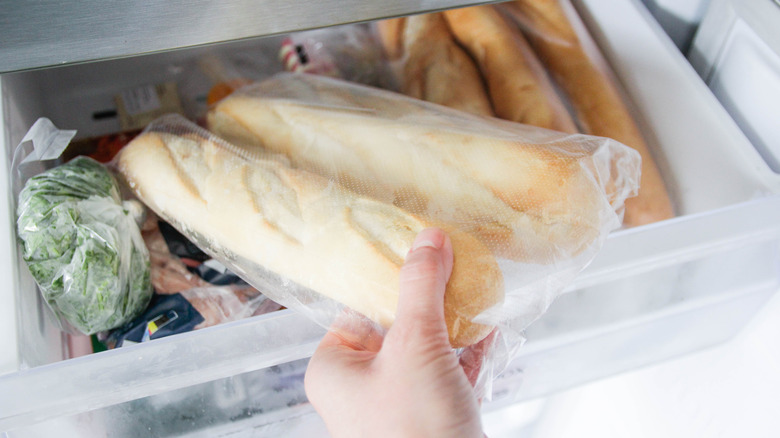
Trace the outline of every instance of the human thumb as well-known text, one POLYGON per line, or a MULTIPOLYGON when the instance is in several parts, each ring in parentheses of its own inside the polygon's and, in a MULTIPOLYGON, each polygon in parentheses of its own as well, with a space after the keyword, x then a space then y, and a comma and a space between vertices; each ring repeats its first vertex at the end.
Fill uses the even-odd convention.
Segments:
POLYGON ((444 296, 447 282, 452 272, 453 260, 452 245, 448 236, 439 228, 429 228, 420 232, 416 238, 400 271, 399 296, 395 322, 388 333, 384 343, 397 343, 406 344, 415 340, 423 340, 427 344, 434 342, 449 347, 448 336, 444 315, 444 296))

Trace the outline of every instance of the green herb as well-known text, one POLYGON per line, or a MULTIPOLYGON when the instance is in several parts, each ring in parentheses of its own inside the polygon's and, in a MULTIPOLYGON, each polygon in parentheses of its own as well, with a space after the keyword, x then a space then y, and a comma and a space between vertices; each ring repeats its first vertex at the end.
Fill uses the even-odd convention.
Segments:
POLYGON ((28 180, 19 197, 17 229, 22 243, 24 258, 44 297, 55 312, 84 334, 91 334, 116 327, 130 320, 142 312, 148 303, 152 292, 150 278, 148 254, 135 221, 122 206, 117 183, 109 172, 99 163, 86 157, 79 157, 64 165, 51 169, 28 180))

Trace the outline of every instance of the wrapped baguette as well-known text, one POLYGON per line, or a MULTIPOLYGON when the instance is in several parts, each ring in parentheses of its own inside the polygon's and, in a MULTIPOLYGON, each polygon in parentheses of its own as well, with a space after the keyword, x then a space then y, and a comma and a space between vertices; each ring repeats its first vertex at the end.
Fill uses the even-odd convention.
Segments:
MULTIPOLYGON (((291 168, 282 160, 261 158, 257 155, 236 149, 191 125, 186 135, 176 135, 185 122, 160 121, 138 137, 123 150, 118 160, 118 167, 139 198, 162 217, 224 259, 234 261, 249 281, 264 281, 269 271, 281 277, 283 286, 291 282, 335 300, 364 315, 386 328, 393 322, 397 302, 400 267, 418 232, 427 227, 440 226, 451 238, 455 262, 445 295, 445 315, 453 347, 463 347, 481 340, 492 330, 491 326, 473 323, 474 317, 503 300, 503 278, 495 259, 486 247, 475 238, 450 226, 421 219, 394 206, 357 195, 313 173, 291 168)), ((267 296, 284 305, 295 307, 285 287, 263 288, 267 296)), ((316 299, 298 296, 305 306, 316 299)))
POLYGON ((543 62, 566 93, 575 110, 578 119, 586 133, 612 138, 637 150, 642 158, 642 171, 639 195, 627 201, 624 224, 628 226, 636 226, 669 218, 674 216, 671 200, 652 155, 615 84, 608 74, 605 61, 594 59, 599 53, 587 49, 595 46, 585 32, 578 32, 578 28, 584 29, 573 9, 565 0, 517 0, 502 6, 519 24, 543 62))
POLYGON ((484 5, 444 11, 448 23, 454 35, 476 61, 487 84, 494 109, 498 117, 508 120, 569 133, 577 132, 576 126, 563 103, 560 99, 542 66, 521 34, 511 27, 504 17, 491 5, 484 5))
POLYGON ((616 213, 634 190, 638 156, 628 148, 608 139, 567 135, 494 119, 477 117, 396 94, 328 78, 285 74, 235 93, 221 102, 208 113, 209 128, 233 143, 255 150, 262 148, 286 155, 295 167, 309 170, 339 181, 358 192, 459 227, 480 237, 495 253, 507 258, 545 264, 570 259, 590 246, 608 230, 620 224, 616 213))
POLYGON ((492 116, 493 112, 482 78, 474 62, 469 56, 454 40, 441 13, 433 13, 407 17, 403 31, 403 50, 405 54, 402 78, 402 92, 409 96, 479 115, 492 116))

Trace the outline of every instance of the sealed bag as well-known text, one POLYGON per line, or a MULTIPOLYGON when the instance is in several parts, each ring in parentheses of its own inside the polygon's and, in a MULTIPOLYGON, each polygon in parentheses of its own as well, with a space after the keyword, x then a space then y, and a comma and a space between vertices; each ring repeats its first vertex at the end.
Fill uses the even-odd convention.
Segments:
POLYGON ((209 128, 220 137, 251 150, 260 148, 285 155, 295 167, 321 174, 357 192, 418 214, 452 223, 478 236, 497 254, 508 259, 547 264, 569 260, 599 241, 605 230, 618 228, 624 200, 635 192, 639 161, 636 153, 616 142, 601 138, 563 134, 499 120, 474 116, 392 93, 320 76, 283 74, 235 93, 209 111, 209 128))
POLYGON ((396 79, 381 48, 381 44, 369 25, 360 23, 292 33, 282 41, 279 53, 279 57, 286 71, 321 75, 339 78, 352 82, 394 90, 398 88, 396 79))
POLYGON ((83 334, 92 334, 116 327, 132 319, 143 311, 150 299, 152 291, 149 270, 149 257, 130 205, 122 203, 116 181, 106 168, 90 158, 80 157, 27 179, 19 196, 17 230, 22 245, 23 257, 45 300, 59 317, 83 334))
POLYGON ((486 246, 473 236, 450 225, 420 218, 398 207, 357 194, 319 175, 290 167, 283 159, 263 157, 261 153, 236 148, 181 118, 170 117, 153 124, 121 152, 118 167, 139 197, 159 215, 275 301, 288 307, 307 309, 319 321, 328 325, 344 304, 386 328, 391 324, 395 312, 400 267, 417 233, 426 227, 439 226, 448 231, 458 258, 448 288, 449 293, 445 307, 452 343, 457 346, 470 345, 482 339, 492 330, 491 326, 471 322, 479 313, 501 302, 503 295, 503 280, 496 261, 486 246))
POLYGON ((208 119, 212 134, 174 116, 157 120, 121 153, 118 166, 139 198, 198 245, 278 303, 302 312, 327 328, 336 322, 342 333, 354 332, 353 342, 370 344, 364 333, 380 335, 392 324, 397 303, 399 270, 419 230, 440 226, 453 240, 455 266, 445 294, 445 314, 452 346, 461 350, 463 362, 485 361, 469 368, 479 370, 479 376, 471 376, 484 395, 490 395, 488 383, 522 344, 522 330, 545 311, 551 302, 595 254, 610 231, 619 227, 624 200, 636 192, 640 161, 637 152, 606 138, 566 134, 469 114, 384 91, 339 80, 302 74, 283 74, 232 94, 213 108, 208 119))

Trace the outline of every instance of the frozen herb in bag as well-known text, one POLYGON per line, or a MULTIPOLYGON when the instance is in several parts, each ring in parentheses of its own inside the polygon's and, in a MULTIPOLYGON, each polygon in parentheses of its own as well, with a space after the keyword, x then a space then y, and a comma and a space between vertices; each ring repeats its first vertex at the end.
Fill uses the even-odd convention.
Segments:
POLYGON ((129 205, 122 203, 116 181, 104 167, 92 159, 81 157, 30 178, 19 195, 17 228, 22 246, 24 258, 45 299, 57 315, 84 334, 91 334, 116 327, 136 317, 148 304, 152 292, 149 271, 149 257, 129 205))

